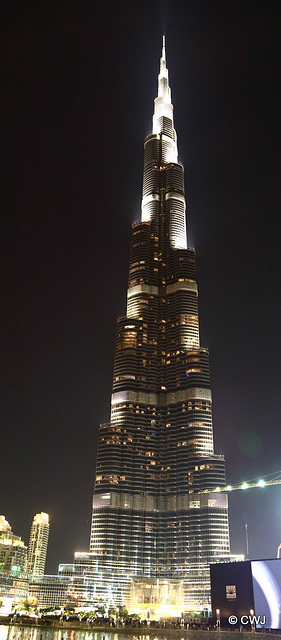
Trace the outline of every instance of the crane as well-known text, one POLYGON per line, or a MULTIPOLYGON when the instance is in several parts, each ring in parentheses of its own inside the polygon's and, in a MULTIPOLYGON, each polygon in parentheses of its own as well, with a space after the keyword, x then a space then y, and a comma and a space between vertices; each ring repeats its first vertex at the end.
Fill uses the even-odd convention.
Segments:
POLYGON ((223 492, 230 492, 236 490, 245 490, 249 488, 253 488, 258 487, 262 488, 268 486, 276 485, 281 484, 281 470, 264 476, 261 478, 256 478, 240 483, 230 485, 223 486, 219 486, 214 489, 208 489, 202 490, 198 493, 223 492))
MULTIPOLYGON (((267 486, 277 485, 281 484, 281 471, 280 471, 265 475, 261 478, 256 478, 240 483, 218 487, 214 489, 207 489, 199 491, 199 493, 227 492, 227 493, 231 492, 235 490, 245 490, 251 488, 263 488, 267 486)), ((246 523, 245 525, 246 537, 247 555, 248 557, 248 528, 246 523)), ((281 544, 278 545, 277 552, 277 558, 281 558, 281 544)))

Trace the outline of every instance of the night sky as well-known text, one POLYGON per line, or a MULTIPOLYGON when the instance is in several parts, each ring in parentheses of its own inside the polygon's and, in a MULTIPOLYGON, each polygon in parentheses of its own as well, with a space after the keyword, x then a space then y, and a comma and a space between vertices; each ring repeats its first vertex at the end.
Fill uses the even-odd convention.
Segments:
MULTIPOLYGON (((185 168, 190 245, 197 249, 201 343, 210 349, 216 452, 226 454, 227 482, 234 483, 281 470, 280 221, 281 184, 280 95, 280 41, 281 3, 268 0, 174 0, 170 2, 69 0, 25 2, 1 2, 1 227, 1 363, 0 513, 6 516, 16 534, 28 542, 31 521, 35 513, 46 510, 52 519, 46 572, 55 573, 59 562, 72 562, 74 550, 88 550, 98 424, 108 420, 113 368, 116 319, 125 313, 125 306, 131 224, 139 219, 142 180, 143 140, 150 133, 162 37, 165 32, 180 159, 185 168)), ((246 552, 244 522, 248 522, 250 558, 274 557, 281 538, 281 485, 236 492, 229 497, 232 552, 246 552)))

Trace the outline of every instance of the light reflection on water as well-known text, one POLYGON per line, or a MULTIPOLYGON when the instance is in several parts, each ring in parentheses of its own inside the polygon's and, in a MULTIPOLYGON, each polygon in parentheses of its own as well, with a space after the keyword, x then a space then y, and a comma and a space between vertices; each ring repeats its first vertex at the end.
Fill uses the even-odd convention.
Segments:
MULTIPOLYGON (((132 634, 119 632, 107 631, 78 630, 64 629, 54 629, 38 627, 34 627, 8 626, 0 625, 0 640, 168 640, 165 632, 154 635, 153 632, 149 634, 138 632, 132 634)), ((188 636, 180 637, 177 634, 177 640, 189 640, 188 636)), ((169 640, 171 640, 171 636, 169 636, 169 640)))

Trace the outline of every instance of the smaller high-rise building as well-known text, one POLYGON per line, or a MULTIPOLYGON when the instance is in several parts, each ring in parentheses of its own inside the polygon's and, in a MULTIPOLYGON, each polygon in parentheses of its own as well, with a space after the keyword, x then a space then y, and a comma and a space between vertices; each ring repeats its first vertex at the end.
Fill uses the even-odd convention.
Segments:
POLYGON ((14 534, 9 523, 3 515, 0 515, 0 592, 1 596, 0 601, 0 615, 10 615, 19 599, 24 599, 28 597, 28 577, 26 573, 27 563, 27 547, 21 537, 14 534))
POLYGON ((42 512, 34 516, 31 528, 28 550, 27 565, 27 570, 29 574, 36 575, 44 575, 49 535, 49 514, 42 512))
POLYGON ((26 573, 27 557, 27 548, 22 539, 14 534, 10 525, 5 516, 1 515, 0 518, 0 573, 11 576, 15 576, 26 573))

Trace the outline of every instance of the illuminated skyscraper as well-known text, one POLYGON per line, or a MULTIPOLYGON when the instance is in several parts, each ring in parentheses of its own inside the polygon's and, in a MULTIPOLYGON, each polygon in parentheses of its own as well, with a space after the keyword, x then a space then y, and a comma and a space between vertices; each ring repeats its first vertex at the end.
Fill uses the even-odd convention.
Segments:
POLYGON ((219 485, 225 485, 225 468, 223 456, 214 453, 208 349, 200 346, 198 312, 198 295, 196 279, 195 251, 187 246, 183 166, 178 161, 177 137, 173 120, 173 109, 166 65, 164 38, 158 81, 158 95, 154 102, 152 134, 146 138, 144 145, 144 164, 141 221, 133 225, 132 233, 126 315, 118 321, 110 422, 100 427, 90 546, 90 551, 103 568, 129 577, 133 582, 181 581, 185 609, 198 610, 209 602, 209 564, 229 555, 229 539, 227 495, 213 491, 219 485))
POLYGON ((49 531, 49 518, 48 514, 42 512, 34 516, 31 528, 28 550, 27 567, 28 574, 40 575, 44 575, 48 543, 49 531))
MULTIPOLYGON (((13 533, 11 527, 4 516, 0 514, 0 574, 16 576, 26 573, 27 555, 27 548, 21 538, 13 533)), ((1 592, 2 593, 4 592, 3 588, 1 592)))

